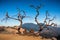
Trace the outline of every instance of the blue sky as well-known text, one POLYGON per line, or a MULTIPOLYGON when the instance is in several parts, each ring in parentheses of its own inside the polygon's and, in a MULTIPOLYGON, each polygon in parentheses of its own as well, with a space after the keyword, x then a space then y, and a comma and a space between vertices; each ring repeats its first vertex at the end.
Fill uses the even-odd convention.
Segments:
MULTIPOLYGON (((12 16, 18 13, 17 8, 21 8, 19 9, 24 10, 26 11, 26 15, 31 17, 29 18, 27 18, 23 19, 23 23, 28 23, 26 22, 31 23, 35 23, 34 18, 36 14, 36 11, 28 6, 31 5, 31 4, 36 6, 40 4, 41 2, 43 5, 43 6, 40 10, 40 14, 38 18, 38 21, 43 23, 45 17, 45 13, 47 9, 48 10, 51 16, 51 18, 56 15, 56 19, 52 22, 58 23, 56 24, 60 25, 60 17, 59 19, 60 15, 60 0, 40 0, 42 1, 38 0, 0 0, 0 19, 1 21, 4 17, 7 11, 8 11, 9 15, 12 16)), ((1 22, 0 21, 0 25, 8 26, 19 25, 19 21, 14 20, 10 19, 6 22, 5 21, 1 22)))

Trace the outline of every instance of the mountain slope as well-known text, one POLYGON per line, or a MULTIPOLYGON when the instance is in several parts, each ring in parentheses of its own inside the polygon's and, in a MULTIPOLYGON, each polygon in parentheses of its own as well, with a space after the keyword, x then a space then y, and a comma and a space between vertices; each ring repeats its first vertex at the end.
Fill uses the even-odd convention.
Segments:
MULTIPOLYGON (((45 28, 41 31, 41 35, 49 37, 48 36, 50 37, 51 36, 56 36, 60 35, 60 28, 59 27, 47 26, 49 27, 45 28)), ((32 28, 33 29, 36 31, 40 30, 39 29, 39 26, 36 24, 30 23, 26 23, 22 25, 24 29, 25 28, 29 30, 32 28)), ((39 24, 44 25, 42 26, 47 27, 42 23, 39 24)))

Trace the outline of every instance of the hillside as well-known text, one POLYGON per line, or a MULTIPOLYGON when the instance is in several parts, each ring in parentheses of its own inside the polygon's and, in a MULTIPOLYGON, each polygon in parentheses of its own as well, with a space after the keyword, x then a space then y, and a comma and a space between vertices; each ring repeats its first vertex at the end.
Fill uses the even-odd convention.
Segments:
MULTIPOLYGON (((2 29, 2 30, 0 30, 0 40, 17 40, 18 39, 19 40, 20 39, 20 40, 28 40, 29 39, 29 40, 42 40, 42 37, 47 37, 47 38, 43 38, 43 40, 51 40, 51 37, 60 35, 60 31, 59 30, 60 30, 60 28, 59 27, 51 27, 51 26, 48 26, 47 28, 45 28, 41 31, 39 36, 35 36, 35 35, 30 35, 30 33, 22 35, 20 34, 18 35, 18 34, 16 34, 17 33, 17 29, 18 27, 0 27, 0 29, 2 29), (47 28, 49 28, 47 29, 47 28), (49 29, 49 30, 48 30, 49 29), (28 35, 29 34, 29 35, 28 35)), ((27 29, 27 30, 30 30, 30 28, 34 29, 34 31, 38 31, 39 30, 39 27, 36 24, 33 24, 33 23, 25 23, 25 24, 23 24, 23 28, 27 29)))

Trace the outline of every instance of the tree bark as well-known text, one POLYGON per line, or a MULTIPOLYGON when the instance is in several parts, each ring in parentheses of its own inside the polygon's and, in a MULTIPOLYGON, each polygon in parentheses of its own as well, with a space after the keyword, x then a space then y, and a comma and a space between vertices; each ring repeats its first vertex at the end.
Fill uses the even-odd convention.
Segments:
POLYGON ((20 26, 18 28, 18 33, 20 33, 20 28, 22 28, 22 20, 20 20, 20 26))
POLYGON ((35 21, 40 28, 39 31, 42 31, 43 29, 43 28, 38 21, 37 18, 39 14, 39 12, 40 11, 36 10, 37 14, 36 13, 35 21))

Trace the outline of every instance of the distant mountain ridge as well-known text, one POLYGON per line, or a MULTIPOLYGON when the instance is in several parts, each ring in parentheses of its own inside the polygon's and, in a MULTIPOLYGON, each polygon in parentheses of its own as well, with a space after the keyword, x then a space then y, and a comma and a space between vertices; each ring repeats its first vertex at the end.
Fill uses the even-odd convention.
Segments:
POLYGON ((30 23, 26 23, 22 25, 22 27, 27 29, 28 30, 32 29, 36 31, 40 30, 39 29, 39 26, 36 24, 30 23))

